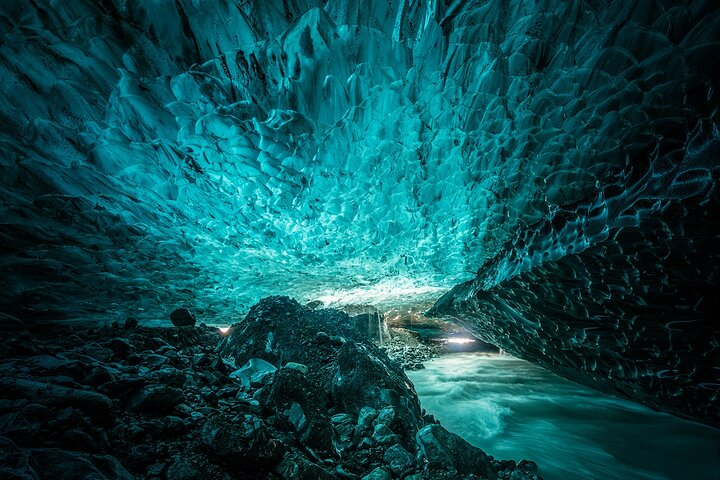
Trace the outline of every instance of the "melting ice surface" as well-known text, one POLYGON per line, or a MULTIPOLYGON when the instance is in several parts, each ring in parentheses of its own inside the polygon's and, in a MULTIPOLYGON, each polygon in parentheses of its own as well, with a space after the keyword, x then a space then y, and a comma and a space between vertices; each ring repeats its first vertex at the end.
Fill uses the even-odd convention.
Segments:
POLYGON ((465 353, 445 356, 427 363, 425 370, 406 372, 416 386, 423 407, 441 421, 444 426, 497 458, 519 460, 524 458, 538 462, 540 475, 546 480, 559 480, 584 478, 610 480, 714 479, 720 469, 720 431, 649 409, 636 403, 603 394, 563 379, 535 365, 510 356, 465 353))

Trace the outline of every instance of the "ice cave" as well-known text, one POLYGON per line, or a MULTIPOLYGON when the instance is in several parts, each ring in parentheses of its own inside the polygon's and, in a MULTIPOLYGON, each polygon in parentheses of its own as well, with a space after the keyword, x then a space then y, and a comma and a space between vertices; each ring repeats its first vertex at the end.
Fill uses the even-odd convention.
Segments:
POLYGON ((720 7, 716 0, 3 0, 0 8, 0 478, 19 480, 196 480, 215 479, 326 480, 710 480, 720 476, 720 7))

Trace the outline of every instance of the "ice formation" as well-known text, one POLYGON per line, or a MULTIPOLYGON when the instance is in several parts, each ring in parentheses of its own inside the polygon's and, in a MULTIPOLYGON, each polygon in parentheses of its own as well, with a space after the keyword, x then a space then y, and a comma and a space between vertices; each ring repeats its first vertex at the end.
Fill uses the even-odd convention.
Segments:
POLYGON ((5 311, 25 317, 108 317, 129 311, 147 318, 162 317, 176 305, 190 305, 208 318, 233 318, 264 295, 287 294, 305 300, 346 297, 353 291, 371 303, 427 300, 463 281, 433 311, 460 317, 485 339, 577 379, 640 398, 663 398, 656 406, 682 412, 717 419, 719 329, 711 322, 709 296, 718 283, 718 91, 720 16, 715 1, 624 0, 542 1, 276 1, 184 0, 151 2, 43 0, 0 4, 1 145, 0 169, 0 301, 5 311), (402 287, 403 299, 391 297, 394 284, 402 287))

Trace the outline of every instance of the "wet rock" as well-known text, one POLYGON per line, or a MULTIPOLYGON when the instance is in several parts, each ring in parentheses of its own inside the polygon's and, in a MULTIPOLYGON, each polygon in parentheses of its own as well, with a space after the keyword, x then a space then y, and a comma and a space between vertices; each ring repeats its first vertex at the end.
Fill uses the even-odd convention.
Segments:
POLYGON ((477 474, 493 479, 497 477, 489 457, 481 450, 471 445, 460 437, 448 431, 439 425, 427 425, 417 433, 416 440, 422 455, 427 461, 430 468, 435 469, 455 470, 460 474, 477 474))
POLYGON ((383 445, 392 445, 397 443, 401 441, 400 437, 397 435, 384 424, 377 424, 374 428, 372 437, 378 444, 383 445))
POLYGON ((200 441, 208 455, 219 459, 226 463, 242 469, 247 472, 259 469, 270 468, 276 465, 281 459, 284 452, 284 447, 280 442, 272 438, 264 422, 257 416, 246 414, 231 416, 218 412, 207 420, 200 433, 200 441))
POLYGON ((252 386, 257 387, 264 385, 269 381, 272 374, 277 371, 276 367, 270 363, 260 358, 252 358, 239 369, 232 372, 229 376, 230 380, 243 387, 247 388, 252 386))
POLYGON ((344 451, 352 447, 355 444, 353 440, 355 432, 355 422, 352 416, 348 414, 338 414, 331 417, 332 426, 335 433, 335 437, 334 444, 336 449, 340 452, 344 451))
POLYGON ((519 464, 518 463, 517 468, 524 473, 531 475, 537 474, 538 467, 536 463, 532 461, 526 460, 521 460, 519 464))
POLYGON ((333 480, 337 478, 322 467, 312 462, 300 455, 292 453, 288 453, 274 470, 283 480, 333 480))
POLYGON ((368 406, 363 406, 358 414, 358 422, 357 422, 359 426, 367 427, 371 427, 378 414, 377 410, 373 408, 368 406))
POLYGON ((182 327, 195 326, 196 320, 194 316, 188 309, 184 308, 178 308, 171 313, 170 318, 173 325, 177 327, 182 327))
POLYGON ((395 444, 386 451, 383 457, 384 462, 388 465, 393 473, 398 476, 414 466, 414 457, 404 448, 400 444, 395 444))
POLYGON ((383 408, 379 411, 374 423, 379 424, 392 425, 396 418, 395 408, 389 406, 383 408))
POLYGON ((526 460, 521 460, 517 466, 510 474, 510 480, 538 480, 537 471, 537 464, 534 462, 526 460))
POLYGON ((403 444, 411 448, 415 434, 423 423, 417 396, 407 387, 410 383, 402 372, 381 352, 365 345, 348 342, 339 350, 336 361, 336 368, 331 391, 333 400, 343 411, 358 414, 363 407, 368 406, 379 409, 392 406, 395 413, 395 419, 389 426, 402 438, 403 444))
POLYGON ((299 363, 294 362, 290 362, 283 366, 285 367, 282 368, 288 368, 296 370, 300 372, 305 375, 307 375, 309 371, 307 366, 299 363))
POLYGON ((392 480, 392 476, 383 468, 377 467, 369 474, 362 477, 362 480, 392 480))
POLYGON ((176 406, 183 402, 183 391, 177 388, 162 384, 154 384, 145 386, 128 401, 127 409, 142 412, 166 414, 172 412, 176 406))
POLYGON ((287 418, 295 430, 300 441, 312 448, 323 451, 332 451, 333 447, 332 442, 333 433, 330 419, 327 413, 327 395, 297 370, 284 368, 276 372, 272 382, 262 392, 258 397, 259 402, 267 407, 280 417, 287 418))

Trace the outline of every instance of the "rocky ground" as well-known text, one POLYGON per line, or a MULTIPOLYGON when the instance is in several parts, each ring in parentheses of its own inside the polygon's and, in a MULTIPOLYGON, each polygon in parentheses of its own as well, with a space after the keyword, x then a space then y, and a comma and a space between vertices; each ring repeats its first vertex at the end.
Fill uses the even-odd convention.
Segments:
POLYGON ((401 367, 370 341, 357 332, 346 314, 332 310, 310 310, 285 297, 270 297, 255 305, 245 319, 224 336, 215 327, 196 326, 188 312, 173 312, 173 323, 184 326, 152 327, 138 326, 136 321, 99 328, 47 325, 32 328, 11 317, 0 317, 4 338, 0 348, 0 479, 158 479, 177 480, 222 479, 487 479, 538 480, 533 462, 497 461, 445 429, 420 409, 418 398, 401 367))
POLYGON ((441 355, 442 351, 441 345, 421 341, 418 334, 402 328, 388 328, 389 332, 388 339, 379 347, 386 353, 390 359, 399 364, 405 370, 417 370, 425 368, 423 363, 441 355))

